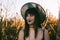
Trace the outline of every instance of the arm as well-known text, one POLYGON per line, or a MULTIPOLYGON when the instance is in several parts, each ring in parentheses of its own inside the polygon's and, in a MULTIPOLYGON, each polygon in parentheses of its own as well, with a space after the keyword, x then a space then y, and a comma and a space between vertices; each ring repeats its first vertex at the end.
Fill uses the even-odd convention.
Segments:
POLYGON ((45 40, 50 40, 49 33, 48 35, 48 30, 45 29, 44 36, 45 34, 45 40))
POLYGON ((24 40, 24 33, 22 29, 19 33, 18 38, 18 40, 24 40))

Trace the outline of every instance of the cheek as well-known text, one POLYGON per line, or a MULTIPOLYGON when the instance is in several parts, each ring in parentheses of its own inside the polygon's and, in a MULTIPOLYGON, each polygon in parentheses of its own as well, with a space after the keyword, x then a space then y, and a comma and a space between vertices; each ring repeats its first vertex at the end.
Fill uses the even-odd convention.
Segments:
POLYGON ((35 17, 33 17, 31 18, 33 22, 35 21, 35 17))
POLYGON ((29 17, 26 17, 26 21, 28 18, 29 17))

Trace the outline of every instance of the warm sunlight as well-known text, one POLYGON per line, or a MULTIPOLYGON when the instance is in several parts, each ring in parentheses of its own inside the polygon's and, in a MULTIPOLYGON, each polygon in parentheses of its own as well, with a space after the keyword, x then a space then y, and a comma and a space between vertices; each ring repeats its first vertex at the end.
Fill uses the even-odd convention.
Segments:
MULTIPOLYGON (((19 18, 20 16, 20 20, 22 18, 20 14, 21 13, 20 10, 23 4, 27 3, 28 2, 34 2, 40 4, 45 10, 48 9, 48 11, 52 13, 52 15, 58 19, 58 10, 59 0, 47 0, 49 1, 45 0, 35 0, 37 1, 33 0, 28 0, 30 1, 26 0, 21 0, 23 1, 19 0, 1 0, 0 3, 1 4, 2 4, 2 9, 3 9, 2 15, 5 17, 6 15, 5 14, 6 12, 5 11, 7 11, 7 18, 9 19, 16 16, 17 15, 18 15, 19 18), (17 12, 18 14, 15 13, 17 12), (6 10, 6 9, 7 9, 8 10, 6 10)), ((0 5, 0 6, 1 6, 1 5, 0 5)))
MULTIPOLYGON (((25 27, 30 28, 30 27, 27 26, 25 26, 26 24, 25 20, 23 18, 21 14, 21 8, 25 3, 32 2, 39 4, 40 5, 44 8, 45 11, 46 11, 46 20, 45 19, 43 23, 41 23, 40 27, 42 27, 42 29, 47 29, 48 30, 48 34, 49 34, 51 40, 55 40, 56 39, 56 35, 58 39, 60 39, 60 36, 58 37, 58 35, 56 34, 57 33, 57 28, 60 28, 60 23, 57 23, 60 22, 59 20, 60 20, 59 18, 60 16, 59 16, 59 11, 60 11, 60 0, 0 0, 0 33, 1 35, 0 35, 0 40, 11 40, 12 39, 12 40, 18 40, 18 37, 20 33, 20 31, 22 29, 24 30, 25 29, 25 27), (59 26, 58 26, 59 25, 59 26)), ((43 30, 43 36, 42 37, 44 37, 46 35, 44 34, 44 30, 43 30)), ((30 22, 31 20, 26 20, 30 22)), ((38 34, 40 35, 39 33, 40 31, 38 31, 38 34)), ((40 22, 40 20, 37 23, 40 22)), ((31 28, 34 28, 34 27, 31 27, 31 28)), ((60 30, 60 29, 58 31, 60 30)), ((39 17, 39 16, 38 16, 39 17)), ((33 18, 33 17, 32 17, 33 18)), ((35 21, 35 20, 34 20, 35 21)), ((36 24, 36 23, 35 23, 36 24)), ((30 25, 29 25, 30 26, 30 25)), ((35 25, 34 26, 35 26, 35 25)), ((36 25, 37 26, 37 25, 36 25)), ((36 30, 35 30, 36 31, 36 30)), ((32 32, 31 33, 32 33, 32 32)), ((36 33, 36 32, 35 32, 36 33)), ((23 33, 22 33, 23 34, 23 33)), ((59 34, 60 35, 60 34, 59 34)), ((22 37, 23 37, 23 36, 22 37)), ((30 38, 30 37, 29 38, 30 38)))

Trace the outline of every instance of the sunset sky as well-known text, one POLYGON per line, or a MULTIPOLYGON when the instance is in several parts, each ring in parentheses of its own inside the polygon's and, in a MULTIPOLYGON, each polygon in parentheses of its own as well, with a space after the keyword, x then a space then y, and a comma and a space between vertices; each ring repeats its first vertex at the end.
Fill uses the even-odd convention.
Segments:
POLYGON ((58 20, 58 14, 59 8, 58 10, 60 3, 60 1, 58 0, 0 0, 0 8, 4 9, 3 10, 1 15, 5 17, 6 15, 6 9, 7 11, 8 18, 13 18, 15 16, 20 17, 18 18, 22 19, 21 15, 21 11, 20 11, 22 6, 26 3, 29 2, 34 2, 40 4, 46 11, 46 9, 53 14, 53 16, 57 18, 58 20), (18 13, 17 15, 15 14, 18 13))

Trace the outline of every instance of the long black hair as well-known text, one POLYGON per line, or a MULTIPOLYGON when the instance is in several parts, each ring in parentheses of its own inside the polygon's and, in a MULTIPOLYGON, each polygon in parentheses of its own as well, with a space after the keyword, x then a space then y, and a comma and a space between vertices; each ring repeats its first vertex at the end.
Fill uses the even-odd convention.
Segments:
POLYGON ((29 36, 29 24, 28 24, 26 19, 27 15, 27 14, 31 14, 35 16, 34 26, 35 34, 35 39, 36 37, 38 32, 38 28, 41 28, 41 22, 42 24, 41 20, 44 18, 40 19, 42 17, 41 13, 42 15, 42 12, 37 12, 39 11, 35 8, 30 8, 26 10, 25 15, 25 24, 24 35, 24 39, 29 36))

